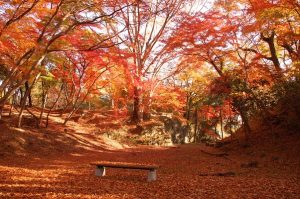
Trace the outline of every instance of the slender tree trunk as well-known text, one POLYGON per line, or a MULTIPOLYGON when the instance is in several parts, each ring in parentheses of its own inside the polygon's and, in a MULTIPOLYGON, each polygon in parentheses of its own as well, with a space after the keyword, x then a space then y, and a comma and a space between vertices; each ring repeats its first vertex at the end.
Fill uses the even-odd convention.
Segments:
POLYGON ((67 123, 70 119, 75 112, 76 114, 76 111, 78 111, 80 107, 86 99, 89 93, 89 90, 87 93, 82 100, 83 101, 79 101, 81 90, 82 89, 80 89, 77 96, 76 95, 76 99, 72 107, 72 111, 69 114, 65 120, 63 124, 66 125, 67 123))
POLYGON ((12 97, 10 107, 9 113, 9 117, 11 117, 12 114, 12 110, 15 102, 16 94, 13 94, 12 97))
POLYGON ((72 100, 68 100, 68 98, 73 98, 75 94, 74 90, 76 89, 73 87, 72 86, 72 90, 69 96, 68 95, 67 93, 68 91, 67 85, 66 84, 65 91, 65 99, 66 103, 65 107, 63 107, 61 114, 60 112, 60 117, 62 117, 64 113, 67 109, 71 105, 73 101, 72 100))
POLYGON ((190 118, 190 114, 191 102, 190 95, 191 94, 187 93, 186 104, 186 111, 185 116, 187 117, 185 117, 189 122, 190 118))
MULTIPOLYGON (((31 92, 31 88, 30 91, 28 95, 28 101, 29 107, 32 107, 32 103, 31 92)), ((25 86, 26 90, 29 90, 29 85, 27 80, 25 83, 25 86)))
POLYGON ((86 99, 87 95, 85 96, 83 100, 79 103, 78 103, 80 96, 82 88, 80 86, 80 88, 77 95, 76 96, 75 102, 73 104, 71 112, 69 114, 65 120, 63 124, 66 125, 67 123, 70 119, 73 114, 78 110, 80 106, 84 101, 86 99))
MULTIPOLYGON (((190 96, 190 93, 187 94, 186 110, 186 115, 187 123, 186 127, 187 127, 184 133, 185 133, 185 135, 190 135, 191 131, 191 114, 192 100, 190 96)), ((191 136, 187 136, 189 137, 191 136)))
POLYGON ((70 120, 72 116, 77 110, 77 108, 73 107, 72 110, 64 121, 63 125, 66 125, 69 120, 70 120))
POLYGON ((221 132, 221 137, 223 141, 224 138, 223 125, 223 115, 221 107, 220 110, 220 126, 221 130, 220 128, 221 132))
MULTIPOLYGON (((80 107, 86 99, 89 93, 88 91, 87 93, 82 100, 82 102, 81 100, 78 104, 79 96, 80 95, 78 95, 76 100, 72 108, 72 110, 69 114, 67 118, 65 120, 63 124, 66 125, 68 121, 69 121, 73 114, 77 112, 78 111, 80 107)), ((80 118, 82 116, 81 114, 80 118)))
POLYGON ((23 114, 24 108, 25 108, 27 99, 30 92, 30 91, 38 78, 40 77, 40 72, 35 78, 32 83, 25 92, 24 96, 21 101, 21 107, 18 117, 18 122, 17 127, 20 128, 21 126, 23 114))
POLYGON ((134 90, 134 96, 133 101, 134 99, 133 108, 133 109, 131 121, 133 123, 139 123, 140 121, 140 116, 139 118, 140 112, 140 98, 138 89, 135 85, 134 90))
POLYGON ((14 104, 14 95, 13 97, 10 108, 9 113, 9 117, 11 117, 12 113, 13 106, 14 104))
POLYGON ((24 96, 22 88, 19 88, 20 93, 19 104, 21 107, 22 100, 24 96))
POLYGON ((23 92, 20 87, 25 83, 24 79, 21 83, 19 83, 16 85, 9 87, 9 88, 5 94, 5 95, 0 98, 0 106, 4 105, 2 106, 4 106, 6 102, 16 90, 20 88, 21 95, 22 95, 22 91, 23 92))
POLYGON ((47 114, 46 121, 46 129, 48 127, 49 123, 49 117, 51 112, 58 102, 61 96, 61 94, 63 90, 63 85, 62 83, 58 96, 53 104, 50 108, 47 114))
POLYGON ((27 98, 29 93, 29 89, 27 90, 26 90, 24 95, 21 101, 21 105, 20 109, 21 107, 18 117, 18 122, 17 127, 20 128, 21 126, 23 114, 24 109, 26 105, 27 98))
MULTIPOLYGON (((35 70, 42 62, 45 58, 46 57, 46 53, 44 53, 40 58, 39 60, 35 62, 27 73, 23 76, 23 80, 19 82, 19 83, 14 86, 10 87, 7 92, 0 100, 0 106, 4 105, 8 98, 19 88, 30 78, 32 74, 31 74, 33 70, 35 70)), ((12 76, 9 81, 13 82, 13 80, 12 76)), ((36 77, 38 76, 39 78, 40 74, 39 73, 36 77)), ((5 88, 4 86, 3 90, 5 88)), ((1 87, 3 86, 2 84, 1 87)))
POLYGON ((277 56, 275 45, 275 31, 272 31, 270 36, 268 37, 264 36, 262 32, 261 35, 262 40, 268 43, 269 49, 271 55, 271 59, 274 65, 276 72, 277 79, 282 77, 282 69, 281 69, 279 60, 277 56))
POLYGON ((198 142, 197 141, 198 127, 198 110, 196 106, 194 116, 195 117, 194 121, 195 119, 194 123, 195 121, 194 132, 194 143, 198 142))
MULTIPOLYGON (((80 100, 80 95, 83 94, 82 91, 83 87, 80 87, 76 96, 75 100, 73 104, 71 113, 69 113, 69 114, 65 120, 63 124, 66 125, 66 124, 70 119, 73 114, 77 111, 78 111, 80 107, 86 100, 96 82, 100 77, 103 73, 107 71, 107 69, 101 72, 93 79, 92 83, 88 88, 84 96, 80 102, 79 98, 80 100)), ((83 74, 81 74, 80 77, 80 81, 82 80, 83 76, 83 74)), ((81 114, 80 118, 82 116, 81 114)))
POLYGON ((152 99, 150 95, 149 94, 149 99, 147 99, 147 102, 145 102, 143 110, 143 120, 148 121, 151 119, 151 109, 152 99))
POLYGON ((38 125, 36 126, 40 127, 42 123, 43 117, 43 115, 45 108, 47 100, 47 92, 49 91, 45 90, 44 80, 43 82, 42 80, 42 104, 41 109, 42 107, 38 121, 38 125))
POLYGON ((46 93, 43 97, 42 108, 39 118, 38 127, 41 127, 43 118, 43 114, 46 106, 48 96, 46 93))

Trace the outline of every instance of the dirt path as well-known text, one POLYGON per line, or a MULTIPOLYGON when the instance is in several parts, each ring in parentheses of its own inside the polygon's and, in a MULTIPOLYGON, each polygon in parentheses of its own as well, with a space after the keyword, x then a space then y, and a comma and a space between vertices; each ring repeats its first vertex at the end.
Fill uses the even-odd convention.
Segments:
POLYGON ((201 145, 186 145, 177 147, 161 148, 152 148, 142 147, 117 151, 85 152, 74 154, 60 154, 56 156, 46 156, 42 158, 11 158, 7 157, 0 160, 0 198, 141 198, 145 199, 150 198, 300 198, 300 177, 295 169, 299 169, 297 162, 293 170, 289 166, 277 168, 271 165, 259 165, 255 168, 242 168, 241 163, 249 161, 254 157, 241 159, 236 154, 220 157, 202 152, 217 153, 221 151, 201 145), (155 163, 161 166, 158 172, 158 181, 150 183, 146 182, 147 172, 136 170, 107 169, 107 176, 101 178, 94 175, 94 168, 88 163, 97 160, 120 161, 146 163, 155 163))

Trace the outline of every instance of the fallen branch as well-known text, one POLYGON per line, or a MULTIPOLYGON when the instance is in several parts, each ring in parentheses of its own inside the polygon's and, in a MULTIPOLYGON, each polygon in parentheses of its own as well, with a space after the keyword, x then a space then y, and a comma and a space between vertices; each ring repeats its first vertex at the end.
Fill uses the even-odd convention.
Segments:
POLYGON ((236 176, 236 173, 231 171, 227 172, 223 172, 217 173, 210 173, 212 174, 204 173, 198 175, 202 176, 216 176, 225 177, 236 176))
POLYGON ((241 168, 258 168, 258 162, 256 161, 252 161, 250 162, 241 164, 241 168))
POLYGON ((201 150, 201 152, 206 154, 218 157, 222 157, 229 156, 229 154, 227 153, 213 153, 207 152, 203 150, 201 150))

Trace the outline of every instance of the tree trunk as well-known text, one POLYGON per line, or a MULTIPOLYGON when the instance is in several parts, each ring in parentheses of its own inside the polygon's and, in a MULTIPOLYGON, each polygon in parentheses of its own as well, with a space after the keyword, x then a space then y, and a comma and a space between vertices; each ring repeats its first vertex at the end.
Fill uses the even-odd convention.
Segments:
POLYGON ((40 127, 42 123, 43 117, 43 115, 45 108, 47 100, 47 96, 48 90, 45 90, 44 80, 43 82, 42 80, 42 101, 41 112, 39 117, 37 126, 40 127))
MULTIPOLYGON (((19 88, 27 81, 29 80, 32 75, 31 74, 32 71, 38 67, 45 58, 46 57, 46 53, 44 53, 40 58, 38 61, 37 60, 33 66, 32 64, 32 66, 28 72, 23 76, 23 80, 19 82, 19 83, 14 86, 10 87, 7 92, 0 100, 0 106, 4 105, 8 98, 19 88)), ((39 73, 35 78, 34 81, 36 81, 37 77, 38 79, 40 75, 39 73)), ((10 76, 11 80, 9 81, 13 82, 13 78, 11 77, 10 76)), ((2 87, 2 85, 0 86, 2 87)), ((5 87, 3 88, 4 89, 5 87)))
POLYGON ((9 112, 9 117, 11 117, 12 113, 13 105, 13 101, 12 101, 9 112))
POLYGON ((134 90, 134 95, 133 100, 134 100, 133 104, 133 108, 131 120, 132 123, 139 123, 140 121, 140 116, 139 118, 140 112, 140 100, 139 91, 137 87, 135 85, 134 90))
POLYGON ((53 104, 50 108, 47 114, 46 119, 46 129, 48 127, 49 123, 49 117, 51 112, 56 105, 59 100, 61 96, 61 94, 63 90, 63 85, 62 83, 58 96, 53 104))
POLYGON ((16 95, 17 94, 13 94, 11 101, 11 103, 9 113, 9 117, 11 117, 12 113, 13 106, 15 101, 16 95))
POLYGON ((23 114, 24 109, 26 105, 27 98, 29 93, 29 87, 28 90, 26 90, 24 95, 21 101, 21 105, 20 109, 21 107, 18 117, 18 122, 17 127, 20 128, 21 126, 23 114))
POLYGON ((224 137, 223 126, 223 117, 222 110, 220 107, 220 123, 221 127, 220 125, 221 134, 221 138, 223 141, 224 137))
POLYGON ((69 120, 70 120, 72 116, 79 108, 77 107, 76 109, 74 106, 72 110, 64 121, 63 125, 66 125, 69 120))
POLYGON ((151 119, 151 108, 152 100, 150 94, 148 98, 148 95, 146 101, 144 101, 143 116, 143 120, 148 121, 151 119))
POLYGON ((27 80, 25 83, 25 87, 27 91, 28 90, 30 91, 28 95, 28 101, 29 107, 32 107, 32 102, 31 93, 31 89, 29 90, 29 85, 27 80))
POLYGON ((23 114, 24 109, 26 105, 26 102, 30 92, 31 92, 31 90, 36 81, 40 76, 40 72, 35 78, 32 83, 25 92, 24 96, 21 101, 21 109, 19 113, 18 120, 18 122, 17 127, 20 128, 21 126, 23 114))
POLYGON ((24 96, 24 94, 22 88, 23 87, 19 88, 20 95, 19 98, 19 106, 21 106, 22 100, 24 96))
POLYGON ((263 32, 262 34, 261 32, 261 37, 263 41, 264 41, 268 44, 270 53, 271 55, 271 61, 273 62, 275 69, 277 73, 276 72, 277 78, 283 77, 282 76, 282 69, 281 69, 279 60, 277 56, 275 45, 275 40, 274 42, 275 37, 275 33, 276 32, 272 31, 270 36, 268 37, 264 36, 263 32))
POLYGON ((18 86, 14 86, 14 87, 9 89, 5 94, 4 96, 0 98, 0 106, 4 106, 6 102, 12 94, 13 93, 19 88, 20 88, 20 85, 16 85, 18 86))
POLYGON ((194 143, 198 142, 197 141, 198 127, 198 110, 199 109, 195 108, 195 112, 194 115, 195 119, 194 123, 195 121, 194 132, 194 143))
POLYGON ((187 93, 186 104, 186 110, 185 117, 189 122, 190 118, 190 114, 191 104, 192 102, 190 97, 190 93, 187 93))
POLYGON ((43 114, 46 106, 47 100, 48 95, 46 93, 43 97, 42 108, 39 118, 38 127, 40 127, 42 123, 43 118, 43 114))

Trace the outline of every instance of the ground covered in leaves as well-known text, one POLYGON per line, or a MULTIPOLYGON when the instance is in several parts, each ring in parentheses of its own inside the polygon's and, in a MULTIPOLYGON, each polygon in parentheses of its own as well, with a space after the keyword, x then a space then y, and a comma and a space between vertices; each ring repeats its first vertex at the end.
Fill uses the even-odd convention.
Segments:
POLYGON ((0 160, 0 198, 300 198, 300 189, 299 162, 288 157, 270 156, 263 153, 257 154, 251 153, 243 155, 230 151, 225 154, 216 149, 200 145, 185 145, 181 146, 163 148, 143 147, 119 150, 92 152, 85 152, 78 154, 60 154, 41 157, 5 157, 0 160), (146 181, 147 172, 138 170, 107 169, 107 177, 95 177, 94 169, 89 163, 97 160, 129 162, 156 164, 162 166, 158 171, 158 180, 150 183, 146 181))
POLYGON ((219 148, 208 146, 204 144, 190 144, 165 147, 133 146, 123 145, 97 133, 97 128, 72 122, 67 126, 60 125, 61 121, 57 121, 53 120, 48 129, 36 129, 26 125, 21 129, 14 128, 12 123, 4 122, 0 123, 0 198, 144 198, 278 198, 300 198, 300 138, 299 133, 288 134, 283 133, 272 137, 258 137, 253 139, 249 146, 245 146, 242 142, 235 140, 219 148), (157 173, 158 179, 154 182, 147 182, 147 171, 108 168, 106 177, 95 177, 95 169, 90 163, 97 161, 127 162, 145 164, 155 164, 160 166, 157 173))

